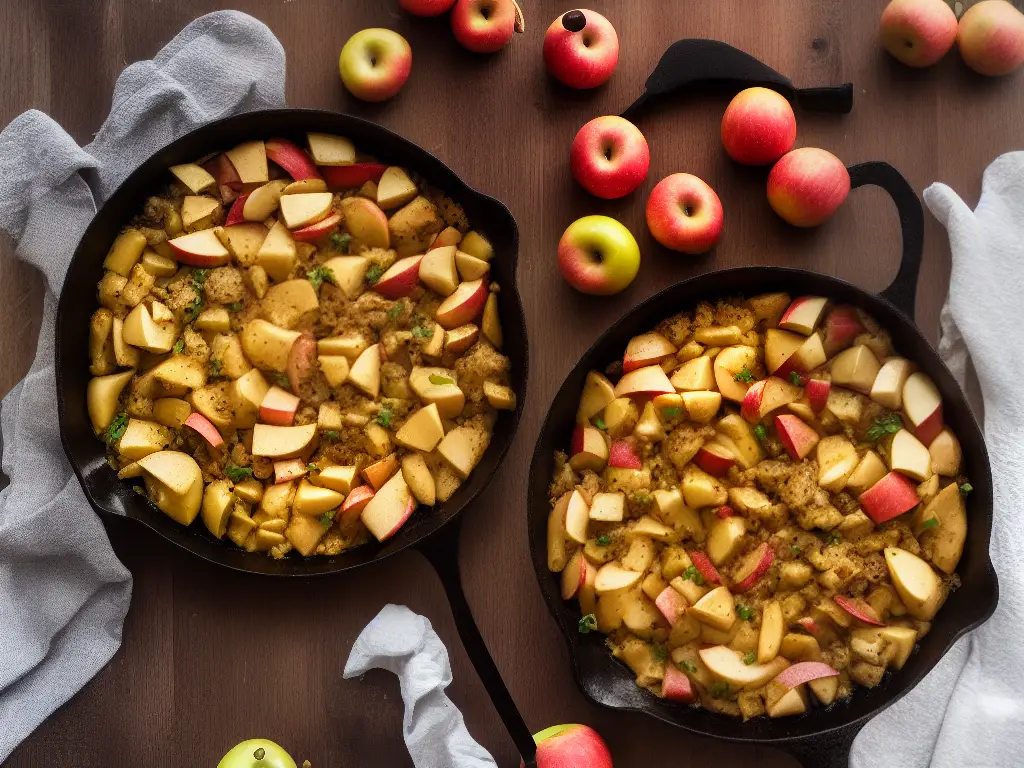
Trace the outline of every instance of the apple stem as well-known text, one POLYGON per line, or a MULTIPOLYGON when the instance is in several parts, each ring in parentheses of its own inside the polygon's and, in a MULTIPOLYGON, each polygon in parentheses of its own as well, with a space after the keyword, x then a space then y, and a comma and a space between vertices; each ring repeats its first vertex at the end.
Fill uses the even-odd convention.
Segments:
POLYGON ((563 27, 568 31, 573 32, 577 32, 581 31, 586 27, 587 21, 585 14, 580 10, 573 10, 564 14, 561 19, 563 27))

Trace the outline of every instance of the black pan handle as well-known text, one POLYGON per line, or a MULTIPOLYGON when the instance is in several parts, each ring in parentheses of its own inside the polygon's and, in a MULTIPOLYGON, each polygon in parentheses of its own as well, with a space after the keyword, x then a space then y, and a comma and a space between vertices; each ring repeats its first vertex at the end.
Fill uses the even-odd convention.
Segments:
POLYGON ((784 749, 795 757, 804 768, 849 768, 850 754, 854 740, 864 725, 863 721, 828 732, 803 739, 795 740, 786 744, 784 749))
POLYGON ((880 293, 886 299, 914 321, 917 283, 922 261, 924 234, 924 212, 919 198, 906 178, 893 166, 885 162, 873 161, 850 166, 848 170, 853 188, 874 184, 884 189, 895 203, 899 216, 902 233, 902 255, 898 271, 892 283, 880 293))
POLYGON ((702 39, 685 39, 673 43, 666 51, 645 84, 645 92, 621 114, 624 118, 634 116, 650 99, 700 85, 717 84, 737 89, 755 86, 764 86, 779 92, 792 102, 809 111, 849 113, 853 106, 853 87, 851 83, 829 86, 801 89, 794 86, 791 80, 749 54, 721 41, 702 39))
POLYGON ((463 589, 459 564, 459 544, 461 521, 455 518, 418 547, 437 572, 446 593, 460 638, 470 659, 491 699, 493 705, 524 761, 526 768, 536 768, 536 745, 532 735, 501 677, 474 619, 463 589))

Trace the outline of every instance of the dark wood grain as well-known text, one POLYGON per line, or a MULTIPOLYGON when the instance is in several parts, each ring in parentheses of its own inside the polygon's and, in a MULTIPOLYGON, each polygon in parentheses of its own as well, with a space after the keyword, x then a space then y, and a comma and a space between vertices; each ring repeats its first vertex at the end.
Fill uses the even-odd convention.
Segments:
MULTIPOLYGON (((590 4, 615 23, 623 46, 619 70, 609 84, 588 94, 569 93, 546 78, 540 56, 544 28, 566 6, 553 2, 523 2, 529 31, 497 56, 477 57, 457 48, 443 20, 413 21, 390 0, 238 0, 234 5, 265 21, 285 45, 289 104, 350 111, 395 129, 441 157, 471 184, 504 200, 519 220, 522 235, 520 275, 533 351, 529 405, 518 439, 489 491, 466 516, 462 566, 476 617, 511 691, 532 729, 560 722, 592 723, 608 739, 618 766, 648 766, 672 757, 678 765, 795 765, 781 753, 697 739, 639 716, 614 714, 591 705, 575 690, 563 645, 542 603, 528 559, 523 500, 528 456, 550 397, 592 338, 632 305, 670 282, 713 269, 748 264, 790 264, 838 275, 869 289, 882 289, 894 274, 900 243, 892 204, 879 191, 858 190, 830 224, 814 232, 795 232, 772 215, 764 196, 765 172, 738 170, 727 161, 718 142, 718 123, 727 98, 686 98, 656 109, 639 120, 652 148, 652 169, 642 190, 622 202, 590 199, 575 186, 567 170, 567 147, 579 126, 595 115, 619 112, 634 99, 665 46, 682 37, 716 37, 748 51, 804 85, 851 80, 856 86, 856 110, 847 117, 800 115, 799 144, 825 146, 849 163, 882 158, 900 167, 918 191, 935 179, 949 183, 974 204, 984 166, 1000 153, 1020 146, 1024 77, 986 82, 966 71, 954 53, 930 72, 911 72, 891 62, 878 48, 875 27, 884 1, 802 0, 780 3, 723 0, 681 3, 599 0, 590 4), (569 222, 587 213, 607 213, 621 219, 638 236, 645 262, 635 284, 617 298, 591 299, 572 292, 557 275, 554 245, 569 222), (653 245, 642 219, 646 194, 661 177, 677 170, 697 173, 718 190, 726 210, 725 237, 713 254, 698 258, 672 254, 653 245), (390 26, 409 38, 414 51, 413 76, 404 91, 389 104, 368 107, 345 96, 337 76, 336 57, 347 36, 366 26, 390 26)), ((310 581, 275 581, 232 574, 187 556, 147 531, 125 523, 110 530, 114 546, 136 580, 121 652, 85 689, 37 730, 8 761, 10 768, 211 765, 236 741, 258 735, 273 738, 318 768, 348 765, 411 765, 401 739, 402 706, 395 679, 380 672, 346 683, 340 673, 356 633, 388 602, 403 603, 429 617, 449 649, 456 678, 448 693, 465 714, 470 730, 504 767, 519 762, 460 646, 439 584, 424 560, 413 552, 356 575, 310 581)), ((10 0, 0 4, 0 82, 5 83, 0 122, 30 107, 46 110, 84 145, 106 116, 115 77, 127 63, 152 56, 187 21, 220 5, 209 0, 10 0)), ((40 280, 18 264, 5 243, 0 269, 1 389, 6 392, 30 366, 39 318, 40 280)), ((917 319, 933 340, 948 278, 949 256, 943 230, 929 217, 917 319)))

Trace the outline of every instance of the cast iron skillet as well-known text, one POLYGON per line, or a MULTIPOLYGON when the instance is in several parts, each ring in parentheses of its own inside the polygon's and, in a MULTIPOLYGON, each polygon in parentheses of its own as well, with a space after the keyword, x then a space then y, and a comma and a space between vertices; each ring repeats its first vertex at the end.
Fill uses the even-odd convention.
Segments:
POLYGON ((895 281, 878 296, 838 279, 798 269, 771 267, 748 267, 709 273, 674 285, 637 306, 615 324, 587 351, 556 394, 538 439, 529 474, 528 519, 531 552, 542 593, 567 642, 578 687, 595 702, 616 709, 639 711, 697 734, 785 749, 809 766, 847 766, 852 740, 869 719, 896 701, 924 677, 960 636, 987 620, 995 610, 998 594, 997 578, 988 555, 993 512, 991 476, 985 442, 959 385, 913 322, 916 284, 923 246, 923 212, 914 191, 896 169, 886 163, 870 162, 849 168, 853 187, 875 184, 885 189, 895 201, 902 225, 903 256, 895 281), (566 449, 586 373, 620 359, 627 341, 678 310, 692 308, 698 301, 782 290, 794 295, 821 295, 862 308, 889 330, 898 351, 918 363, 935 381, 943 395, 945 419, 961 440, 967 470, 974 488, 968 500, 970 526, 964 554, 958 569, 963 583, 937 615, 931 629, 905 667, 872 690, 858 689, 851 701, 793 718, 757 718, 746 723, 701 709, 666 702, 637 687, 629 670, 609 655, 599 634, 578 634, 578 608, 561 600, 557 575, 548 572, 546 562, 546 523, 549 511, 548 486, 553 470, 553 452, 566 449))
POLYGON ((439 159, 407 140, 375 124, 351 116, 314 110, 282 109, 243 114, 208 124, 178 139, 143 163, 106 202, 83 236, 73 257, 59 302, 56 329, 56 364, 58 407, 63 448, 91 504, 101 516, 123 515, 146 525, 167 540, 207 560, 239 571, 278 576, 309 576, 338 573, 382 560, 412 546, 420 550, 435 567, 446 589, 458 630, 470 657, 521 754, 533 758, 534 742, 504 685, 472 617, 462 588, 458 564, 459 515, 488 484, 511 444, 525 404, 528 357, 526 327, 516 280, 518 230, 513 216, 500 202, 468 187, 439 159), (144 199, 167 184, 169 165, 186 162, 246 140, 285 136, 302 142, 305 131, 336 133, 351 138, 360 150, 415 171, 464 207, 472 225, 487 234, 497 251, 491 265, 495 279, 501 284, 500 315, 505 333, 504 353, 510 358, 512 385, 518 399, 517 410, 499 416, 489 448, 472 475, 448 501, 428 511, 420 509, 394 537, 382 545, 367 545, 333 557, 271 559, 260 553, 249 553, 211 537, 199 519, 187 528, 178 525, 123 483, 105 462, 104 446, 93 435, 85 404, 89 318, 96 307, 96 284, 102 274, 101 263, 120 228, 139 210, 144 199))

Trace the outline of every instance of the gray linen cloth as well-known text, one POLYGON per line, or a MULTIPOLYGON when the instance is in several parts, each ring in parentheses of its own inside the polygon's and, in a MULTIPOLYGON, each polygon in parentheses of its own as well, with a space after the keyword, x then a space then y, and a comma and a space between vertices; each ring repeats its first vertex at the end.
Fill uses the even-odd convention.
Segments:
MULTIPOLYGON (((282 46, 265 25, 243 13, 223 11, 201 17, 190 24, 151 60, 131 64, 117 79, 110 114, 89 146, 82 148, 50 118, 35 110, 22 114, 0 133, 0 227, 15 241, 17 257, 41 270, 46 282, 42 326, 31 371, 3 400, 0 410, 3 449, 2 470, 12 481, 0 494, 0 764, 51 713, 70 698, 107 663, 120 646, 123 623, 131 598, 131 575, 116 558, 101 523, 89 505, 62 451, 57 422, 54 365, 54 331, 57 300, 73 250, 97 209, 130 172, 161 147, 203 123, 239 112, 283 106, 285 61, 282 46), (92 187, 79 174, 90 168, 92 187)), ((74 286, 75 290, 94 291, 93 286, 74 286)))

